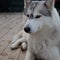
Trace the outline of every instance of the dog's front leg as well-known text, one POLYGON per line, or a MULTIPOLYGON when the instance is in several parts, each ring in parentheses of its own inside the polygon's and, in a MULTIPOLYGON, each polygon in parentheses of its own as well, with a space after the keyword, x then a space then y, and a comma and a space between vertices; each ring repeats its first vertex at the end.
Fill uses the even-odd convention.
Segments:
POLYGON ((18 39, 24 38, 23 33, 24 35, 24 31, 23 30, 21 31, 14 36, 12 40, 11 44, 15 43, 18 39))
POLYGON ((25 60, 35 60, 35 56, 33 55, 34 54, 29 51, 27 51, 25 60))
POLYGON ((19 47, 19 44, 23 44, 23 46, 21 47, 26 48, 27 46, 27 42, 26 44, 27 40, 26 42, 25 38, 20 38, 22 39, 19 39, 12 44, 11 45, 10 47, 13 49, 15 49, 19 47))

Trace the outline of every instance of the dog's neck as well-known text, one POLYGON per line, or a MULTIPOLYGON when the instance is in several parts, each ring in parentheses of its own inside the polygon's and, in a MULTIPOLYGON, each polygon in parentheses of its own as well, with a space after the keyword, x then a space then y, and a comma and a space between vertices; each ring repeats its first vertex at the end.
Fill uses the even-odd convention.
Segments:
POLYGON ((30 34, 30 36, 35 36, 33 37, 37 36, 35 37, 40 36, 48 36, 52 34, 52 33, 56 31, 53 27, 52 29, 45 29, 47 30, 43 29, 34 33, 30 34))
POLYGON ((60 24, 60 20, 59 15, 56 9, 55 10, 54 6, 51 12, 53 21, 55 23, 56 27, 56 28, 60 30, 59 28, 60 24))

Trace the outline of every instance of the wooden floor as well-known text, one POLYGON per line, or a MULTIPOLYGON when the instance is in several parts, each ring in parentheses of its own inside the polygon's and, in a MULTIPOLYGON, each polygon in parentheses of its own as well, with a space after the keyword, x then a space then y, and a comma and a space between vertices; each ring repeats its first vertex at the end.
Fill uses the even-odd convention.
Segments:
POLYGON ((0 13, 0 60, 24 60, 25 54, 25 52, 22 52, 20 48, 19 48, 15 50, 11 50, 10 48, 10 44, 14 35, 22 29, 23 23, 22 24, 23 18, 23 14, 21 13, 0 13))

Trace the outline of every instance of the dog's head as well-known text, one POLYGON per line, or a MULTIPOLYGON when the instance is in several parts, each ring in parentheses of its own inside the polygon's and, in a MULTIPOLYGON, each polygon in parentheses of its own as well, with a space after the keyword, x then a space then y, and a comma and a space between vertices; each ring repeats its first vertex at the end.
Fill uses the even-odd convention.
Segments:
POLYGON ((26 12, 27 20, 26 25, 25 23, 24 31, 28 33, 34 33, 41 30, 42 29, 47 27, 51 27, 52 25, 52 21, 51 17, 52 19, 51 12, 54 6, 54 0, 48 0, 46 1, 32 1, 28 7, 26 12))

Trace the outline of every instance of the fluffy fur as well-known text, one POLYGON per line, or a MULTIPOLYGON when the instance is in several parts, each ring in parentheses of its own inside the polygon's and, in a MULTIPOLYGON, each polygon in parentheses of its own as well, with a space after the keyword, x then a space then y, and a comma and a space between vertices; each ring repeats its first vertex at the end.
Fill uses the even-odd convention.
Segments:
POLYGON ((60 60, 59 47, 58 49, 57 45, 60 40, 60 23, 59 16, 55 8, 54 7, 54 0, 49 0, 45 1, 32 1, 28 8, 27 9, 26 15, 28 16, 27 22, 26 23, 24 27, 24 28, 29 27, 30 29, 30 31, 29 32, 25 31, 27 32, 26 34, 23 30, 21 34, 21 31, 14 40, 16 40, 18 41, 15 41, 15 43, 11 45, 11 48, 15 48, 22 42, 23 42, 27 41, 28 45, 28 50, 27 51, 25 60, 36 60, 34 59, 39 60, 37 59, 41 60, 39 59, 44 60, 60 60), (22 33, 23 36, 20 40, 19 38, 22 33), (36 17, 37 15, 41 16, 37 18, 36 17), (18 40, 16 38, 18 37, 18 40))

